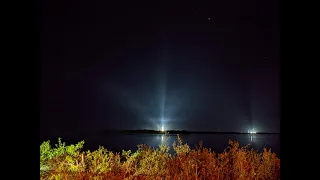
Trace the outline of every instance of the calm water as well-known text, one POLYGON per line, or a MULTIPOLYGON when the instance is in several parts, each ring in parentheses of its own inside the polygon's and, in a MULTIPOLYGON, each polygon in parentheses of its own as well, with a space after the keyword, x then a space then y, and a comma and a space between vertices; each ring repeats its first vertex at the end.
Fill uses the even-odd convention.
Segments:
MULTIPOLYGON (((242 146, 249 144, 255 149, 259 151, 262 151, 264 147, 271 148, 271 151, 276 153, 279 158, 280 156, 280 134, 261 135, 257 134, 253 135, 243 134, 189 134, 187 135, 179 135, 182 137, 183 143, 187 143, 192 149, 196 144, 198 145, 200 140, 202 140, 205 147, 210 148, 216 152, 222 152, 228 145, 228 139, 235 140, 239 142, 241 147, 242 146)), ((135 134, 131 135, 119 134, 106 134, 104 135, 93 135, 82 138, 77 140, 65 138, 63 139, 67 144, 74 143, 81 140, 85 140, 84 150, 95 150, 101 145, 110 150, 121 152, 122 149, 129 150, 136 150, 138 144, 145 144, 149 146, 156 147, 164 140, 166 139, 164 135, 150 134, 135 134)), ((177 135, 171 134, 167 142, 170 146, 175 140, 177 143, 177 135)), ((56 140, 50 141, 54 143, 57 141, 56 140)))

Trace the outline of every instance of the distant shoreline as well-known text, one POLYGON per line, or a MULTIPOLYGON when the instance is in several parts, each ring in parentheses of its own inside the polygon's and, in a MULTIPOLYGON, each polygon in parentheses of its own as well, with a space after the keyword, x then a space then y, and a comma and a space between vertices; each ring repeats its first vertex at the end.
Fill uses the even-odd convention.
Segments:
MULTIPOLYGON (((221 132, 203 131, 191 131, 181 130, 183 131, 175 130, 159 131, 157 130, 118 130, 117 132, 125 134, 167 134, 165 133, 170 134, 250 134, 252 133, 240 132, 221 132)), ((281 134, 279 133, 274 133, 262 132, 258 132, 253 134, 281 134)))

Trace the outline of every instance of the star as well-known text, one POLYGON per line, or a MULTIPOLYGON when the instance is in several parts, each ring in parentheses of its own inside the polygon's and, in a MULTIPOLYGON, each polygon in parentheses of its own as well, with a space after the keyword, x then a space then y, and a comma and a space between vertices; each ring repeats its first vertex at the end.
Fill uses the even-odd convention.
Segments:
POLYGON ((208 20, 212 19, 210 18, 209 16, 208 20))

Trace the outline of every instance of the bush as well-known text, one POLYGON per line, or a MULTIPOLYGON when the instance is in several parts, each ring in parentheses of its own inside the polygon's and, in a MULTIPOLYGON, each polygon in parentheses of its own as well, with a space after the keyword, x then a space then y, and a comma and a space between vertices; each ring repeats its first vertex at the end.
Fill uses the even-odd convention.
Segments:
POLYGON ((132 154, 131 150, 122 152, 121 155, 108 150, 102 147, 94 151, 80 152, 85 142, 82 141, 75 145, 66 146, 59 138, 55 148, 52 148, 49 141, 43 142, 40 146, 40 179, 182 179, 186 180, 197 179, 234 179, 241 180, 266 179, 271 180, 280 179, 280 159, 276 158, 276 154, 266 149, 260 153, 246 146, 240 148, 238 142, 229 140, 229 147, 222 152, 217 154, 210 149, 204 147, 202 142, 192 150, 187 144, 182 144, 182 140, 178 135, 178 143, 174 142, 172 146, 175 154, 169 154, 170 147, 164 142, 157 148, 152 148, 145 145, 138 145, 138 150, 132 154))

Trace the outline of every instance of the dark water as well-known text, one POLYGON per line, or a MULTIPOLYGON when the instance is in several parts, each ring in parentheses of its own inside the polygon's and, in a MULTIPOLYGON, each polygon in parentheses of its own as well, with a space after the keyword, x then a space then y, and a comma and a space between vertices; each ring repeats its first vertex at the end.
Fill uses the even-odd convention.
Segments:
MULTIPOLYGON (((228 139, 234 140, 239 142, 240 146, 243 146, 249 144, 253 148, 259 151, 263 151, 263 147, 271 148, 271 151, 276 153, 280 159, 280 134, 256 134, 252 135, 246 134, 189 134, 187 135, 180 135, 184 143, 186 143, 192 148, 199 144, 200 140, 202 140, 205 147, 210 148, 216 152, 222 152, 228 145, 228 139)), ((98 149, 99 145, 104 146, 106 149, 118 152, 122 152, 122 149, 129 150, 129 149, 133 151, 137 149, 137 144, 145 144, 149 146, 156 147, 164 140, 167 138, 163 135, 157 134, 133 134, 129 135, 121 134, 106 134, 102 135, 92 135, 84 137, 80 139, 68 138, 62 140, 68 144, 77 142, 81 140, 85 140, 84 150, 94 150, 98 149)), ((167 143, 171 146, 174 141, 178 142, 177 141, 177 135, 171 134, 167 140, 167 143)), ((54 143, 58 140, 50 141, 54 143)))

